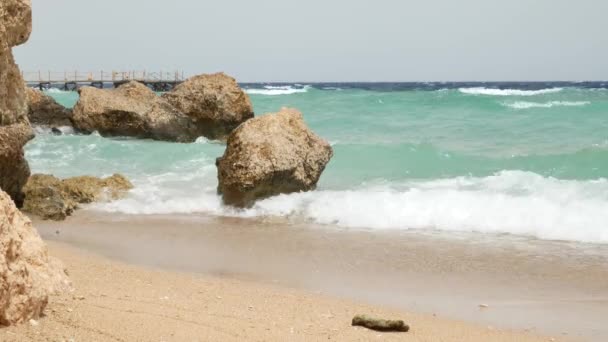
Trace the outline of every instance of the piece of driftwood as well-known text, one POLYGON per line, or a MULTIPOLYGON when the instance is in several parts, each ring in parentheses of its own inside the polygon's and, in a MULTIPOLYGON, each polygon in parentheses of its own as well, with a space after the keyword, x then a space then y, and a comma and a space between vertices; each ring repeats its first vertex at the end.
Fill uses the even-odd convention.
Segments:
POLYGON ((390 332, 405 332, 409 331, 409 325, 405 324, 403 320, 388 320, 375 318, 364 315, 356 315, 352 320, 352 326, 361 326, 373 330, 377 331, 390 332))

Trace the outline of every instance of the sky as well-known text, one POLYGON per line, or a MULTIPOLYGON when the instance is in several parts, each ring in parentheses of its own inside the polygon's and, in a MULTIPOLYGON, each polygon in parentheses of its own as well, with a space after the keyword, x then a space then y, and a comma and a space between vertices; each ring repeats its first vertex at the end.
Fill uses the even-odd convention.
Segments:
POLYGON ((33 0, 33 31, 30 40, 14 51, 22 70, 81 71, 114 70, 184 71, 187 75, 225 71, 241 82, 300 81, 461 81, 608 80, 608 0, 291 0, 47 0, 33 0))

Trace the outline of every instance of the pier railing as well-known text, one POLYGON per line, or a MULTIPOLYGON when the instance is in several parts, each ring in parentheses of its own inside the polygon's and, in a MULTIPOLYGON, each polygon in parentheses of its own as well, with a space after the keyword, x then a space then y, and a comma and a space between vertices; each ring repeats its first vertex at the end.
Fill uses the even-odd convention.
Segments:
POLYGON ((23 78, 28 85, 42 89, 56 87, 67 90, 74 90, 83 85, 89 85, 101 88, 105 87, 108 83, 116 87, 130 81, 137 81, 142 83, 157 91, 166 91, 171 89, 186 79, 183 71, 166 71, 162 70, 156 71, 139 70, 125 71, 80 71, 76 70, 59 72, 51 71, 26 71, 22 72, 23 78))

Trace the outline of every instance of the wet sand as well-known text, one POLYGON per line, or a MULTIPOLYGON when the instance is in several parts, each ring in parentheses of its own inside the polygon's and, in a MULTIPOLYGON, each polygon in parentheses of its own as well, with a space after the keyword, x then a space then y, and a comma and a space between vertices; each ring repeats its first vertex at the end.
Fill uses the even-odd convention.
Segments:
POLYGON ((182 272, 193 272, 231 282, 242 282, 298 291, 363 303, 401 312, 417 312, 429 317, 433 315, 472 322, 486 332, 489 326, 501 329, 512 329, 561 338, 600 341, 608 340, 608 327, 604 324, 608 313, 608 249, 603 246, 540 241, 506 236, 425 234, 419 232, 347 230, 283 221, 219 218, 199 216, 134 216, 112 215, 82 211, 64 223, 35 222, 44 239, 58 241, 131 264, 182 272))

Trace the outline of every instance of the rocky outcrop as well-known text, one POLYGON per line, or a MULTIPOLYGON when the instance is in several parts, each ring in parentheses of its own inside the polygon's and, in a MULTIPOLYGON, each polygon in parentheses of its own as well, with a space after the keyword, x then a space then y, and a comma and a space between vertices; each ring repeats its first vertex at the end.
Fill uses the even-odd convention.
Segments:
POLYGON ((92 132, 97 131, 103 136, 125 136, 169 141, 186 142, 193 142, 199 136, 191 120, 186 116, 178 111, 164 99, 158 96, 151 90, 141 83, 133 81, 111 90, 83 87, 79 89, 80 99, 73 109, 72 121, 76 129, 85 132, 92 132))
POLYGON ((27 184, 24 189, 25 195, 23 210, 28 213, 36 215, 44 219, 59 220, 63 220, 72 214, 74 210, 78 208, 78 204, 90 203, 92 202, 117 199, 123 197, 133 186, 124 176, 117 174, 103 179, 89 176, 84 176, 69 178, 62 180, 51 175, 40 174, 36 174, 31 176, 27 184))
POLYGON ((49 295, 68 290, 71 286, 64 267, 58 260, 49 257, 46 246, 32 225, 31 221, 18 210, 8 195, 0 190, 0 325, 9 325, 24 322, 40 316, 47 304, 49 295))
POLYGON ((71 120, 72 112, 58 103, 51 97, 36 89, 27 87, 26 89, 28 106, 28 116, 29 120, 32 125, 38 125, 53 128, 67 126, 72 126, 71 120))
POLYGON ((23 145, 34 136, 29 124, 27 117, 27 104, 25 92, 25 86, 19 70, 13 59, 11 48, 27 41, 31 31, 31 8, 29 0, 1 0, 0 5, 0 188, 9 194, 18 205, 22 203, 23 195, 21 189, 29 176, 29 168, 23 154, 23 145))
POLYGON ((217 191, 223 195, 224 203, 240 207, 250 206, 256 200, 283 193, 290 193, 314 189, 326 165, 334 154, 328 142, 315 135, 306 125, 299 111, 292 109, 283 109, 277 113, 264 115, 247 121, 234 130, 229 137, 224 155, 217 160, 219 186, 217 191))
POLYGON ((201 135, 211 139, 225 140, 231 131, 254 115, 252 104, 248 96, 238 85, 235 79, 222 73, 194 76, 179 85, 170 92, 163 94, 163 98, 167 100, 181 112, 190 117, 194 122, 201 135))

